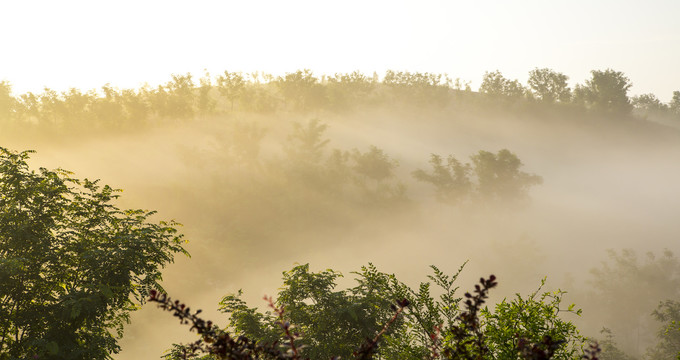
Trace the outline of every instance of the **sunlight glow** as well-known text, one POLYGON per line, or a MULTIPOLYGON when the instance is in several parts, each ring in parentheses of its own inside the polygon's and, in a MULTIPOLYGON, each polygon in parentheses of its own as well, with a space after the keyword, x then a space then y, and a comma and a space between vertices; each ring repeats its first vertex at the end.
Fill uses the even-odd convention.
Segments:
POLYGON ((83 89, 98 88, 106 83, 125 88, 166 82, 172 73, 191 73, 199 77, 205 68, 214 75, 223 71, 263 71, 277 75, 308 67, 319 75, 358 70, 371 75, 375 70, 382 75, 387 69, 443 73, 472 82, 473 89, 477 88, 485 71, 499 70, 508 77, 525 82, 528 71, 536 67, 549 67, 568 75, 572 85, 588 78, 590 70, 612 68, 625 73, 634 84, 631 94, 654 93, 665 102, 680 85, 680 74, 675 68, 680 61, 680 25, 674 17, 680 12, 680 2, 657 0, 643 4, 631 1, 498 1, 469 2, 457 1, 361 1, 325 2, 299 0, 284 2, 262 0, 245 2, 207 1, 186 2, 174 1, 34 1, 2 2, 0 12, 5 15, 0 30, 5 55, 0 60, 0 80, 10 81, 17 93, 42 91, 43 86, 62 91, 74 86, 83 89))

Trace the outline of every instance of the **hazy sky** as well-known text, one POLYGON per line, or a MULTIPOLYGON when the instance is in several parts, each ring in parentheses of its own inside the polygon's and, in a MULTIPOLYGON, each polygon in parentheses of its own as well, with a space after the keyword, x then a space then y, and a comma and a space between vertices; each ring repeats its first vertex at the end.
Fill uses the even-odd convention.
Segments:
POLYGON ((259 70, 277 74, 308 68, 319 74, 358 70, 370 74, 388 69, 444 73, 470 81, 476 91, 485 71, 499 70, 507 77, 526 83, 527 72, 535 67, 549 67, 568 75, 572 84, 585 81, 590 70, 610 68, 624 72, 633 82, 632 95, 653 92, 663 101, 669 101, 673 90, 680 90, 680 0, 595 0, 395 1, 250 0, 246 1, 160 1, 140 0, 94 1, 12 0, 0 2, 0 80, 10 80, 16 92, 41 91, 44 85, 61 91, 73 86, 83 89, 97 88, 106 83, 121 87, 136 87, 145 82, 156 84, 167 81, 172 73, 190 73, 199 76, 205 68, 214 75, 225 70, 249 72, 259 70))

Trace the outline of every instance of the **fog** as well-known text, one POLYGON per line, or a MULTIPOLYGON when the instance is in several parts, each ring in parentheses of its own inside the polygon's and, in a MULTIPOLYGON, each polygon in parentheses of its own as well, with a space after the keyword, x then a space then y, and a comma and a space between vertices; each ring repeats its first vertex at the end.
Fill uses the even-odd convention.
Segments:
MULTIPOLYGON (((633 249, 642 260, 648 251, 660 256, 664 248, 680 254, 678 243, 680 203, 680 130, 650 120, 549 109, 494 108, 393 102, 385 104, 364 104, 344 113, 321 110, 260 113, 241 111, 197 117, 189 121, 167 122, 130 131, 78 135, 32 132, 28 136, 6 131, 0 136, 3 146, 16 150, 35 149, 30 165, 71 170, 76 177, 95 179, 124 190, 117 204, 122 208, 158 209, 157 219, 175 219, 182 224, 191 258, 180 257, 164 271, 164 288, 170 295, 204 311, 205 316, 224 326, 227 318, 216 311, 221 296, 243 289, 250 306, 264 306, 263 295, 276 295, 282 272, 298 264, 310 263, 312 270, 331 268, 346 274, 346 284, 351 284, 351 273, 369 262, 412 286, 426 280, 430 263, 451 274, 469 259, 460 281, 461 290, 470 288, 479 277, 495 273, 501 286, 492 293, 492 303, 517 292, 525 294, 536 290, 546 275, 549 288, 569 291, 565 301, 585 309, 581 318, 566 315, 567 320, 575 321, 586 335, 597 336, 603 325, 616 330, 625 350, 640 355, 652 339, 640 338, 626 342, 630 329, 606 317, 592 284, 590 270, 608 259, 607 250, 633 249), (410 173, 418 169, 429 170, 430 154, 453 155, 464 163, 480 150, 495 152, 509 148, 523 163, 522 171, 542 176, 543 183, 529 189, 529 201, 520 205, 477 203, 452 205, 436 201, 433 186, 416 180, 410 173), (340 185, 344 196, 317 190, 334 184, 316 184, 303 173, 295 174, 294 142, 295 124, 306 127, 313 118, 326 127, 321 137, 328 140, 319 163, 324 165, 334 149, 364 153, 374 145, 396 163, 393 177, 364 184, 377 198, 366 204, 365 195, 350 185, 340 185), (399 183, 405 186, 403 197, 395 193, 399 183)), ((173 343, 193 340, 193 333, 150 303, 134 314, 122 340, 122 351, 115 359, 155 359, 173 343)), ((637 298, 620 298, 622 308, 637 298)), ((609 309, 609 315, 624 317, 624 313, 609 309)), ((648 296, 641 287, 639 297, 648 296)))

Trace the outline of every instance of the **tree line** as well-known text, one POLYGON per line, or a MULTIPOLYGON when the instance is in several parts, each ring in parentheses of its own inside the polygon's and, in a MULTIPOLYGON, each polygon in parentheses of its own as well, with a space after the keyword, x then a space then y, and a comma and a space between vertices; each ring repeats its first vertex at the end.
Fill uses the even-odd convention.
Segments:
POLYGON ((11 84, 6 81, 0 82, 0 124, 20 126, 35 125, 44 128, 66 128, 111 129, 211 116, 237 111, 263 113, 282 111, 324 111, 343 112, 363 105, 382 104, 395 100, 420 105, 429 104, 446 105, 490 100, 497 103, 499 99, 514 102, 567 105, 586 110, 619 115, 631 115, 680 119, 680 91, 674 91, 670 102, 664 104, 653 93, 630 97, 628 93, 632 85, 631 80, 622 73, 611 69, 591 71, 591 78, 573 88, 569 88, 567 75, 547 68, 537 68, 529 72, 527 85, 504 77, 500 71, 485 72, 478 92, 473 92, 468 83, 440 74, 389 70, 381 78, 375 73, 369 77, 357 71, 351 73, 316 76, 309 70, 300 70, 276 77, 270 74, 256 72, 249 74, 226 71, 215 77, 207 73, 196 80, 191 74, 173 75, 167 83, 156 86, 145 85, 137 89, 117 89, 107 84, 98 90, 83 91, 75 88, 61 92, 47 88, 41 93, 13 94, 11 84))

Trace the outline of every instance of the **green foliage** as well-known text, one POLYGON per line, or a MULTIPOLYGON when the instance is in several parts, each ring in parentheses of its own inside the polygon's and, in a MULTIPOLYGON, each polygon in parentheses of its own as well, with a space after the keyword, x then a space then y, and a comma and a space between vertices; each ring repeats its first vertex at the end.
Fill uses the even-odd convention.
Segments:
POLYGON ((487 309, 483 311, 486 329, 485 333, 490 348, 490 352, 495 359, 521 359, 520 355, 517 351, 520 340, 532 343, 540 343, 544 337, 548 336, 554 341, 561 344, 554 354, 553 359, 580 359, 583 351, 582 346, 586 339, 579 334, 575 325, 562 319, 560 313, 571 313, 581 315, 581 309, 576 310, 573 304, 566 309, 561 309, 562 299, 566 292, 558 290, 553 292, 540 292, 545 283, 544 277, 538 290, 524 299, 519 293, 511 302, 505 299, 496 305, 493 311, 487 309))
MULTIPOLYGON (((539 293, 541 288, 526 298, 519 295, 512 301, 503 300, 492 311, 484 306, 489 290, 497 285, 493 275, 475 287, 474 295, 465 293, 464 309, 460 307, 461 297, 455 296, 458 289, 454 284, 465 264, 452 275, 448 275, 432 265, 433 274, 415 290, 398 281, 395 276, 380 272, 371 264, 354 273, 357 286, 339 291, 336 282, 343 275, 331 269, 311 273, 306 263, 283 273, 283 285, 279 291, 277 300, 269 306, 274 310, 263 313, 247 306, 241 298, 242 292, 225 296, 220 303, 220 310, 230 315, 228 330, 260 347, 270 344, 281 344, 278 351, 292 353, 291 358, 329 359, 338 356, 345 358, 371 358, 371 354, 379 358, 416 360, 425 359, 534 359, 521 351, 548 353, 544 358, 581 359, 583 338, 572 323, 561 319, 563 313, 581 314, 573 305, 561 310, 563 291, 539 293), (393 305, 394 299, 403 299, 398 310, 393 305), (438 296, 433 295, 431 287, 434 283, 438 296), (363 341, 366 346, 356 350, 363 341)), ((174 347, 170 358, 179 358, 188 348, 174 347)), ((187 309, 179 318, 192 317, 187 309)), ((163 300, 165 307, 172 306, 170 301, 163 300)), ((175 302, 180 310, 185 306, 175 302)), ((200 334, 204 325, 198 324, 200 334)))
POLYGON ((73 179, 67 171, 40 169, 36 172, 29 169, 27 162, 30 151, 16 153, 0 147, 0 277, 0 359, 50 358, 55 359, 108 359, 120 349, 116 340, 122 336, 123 327, 129 320, 129 313, 143 303, 150 289, 159 287, 162 266, 172 261, 175 253, 186 253, 182 247, 182 236, 177 234, 175 222, 152 224, 148 219, 155 213, 139 210, 120 210, 112 204, 118 192, 107 185, 102 187, 95 181, 73 179))
POLYGON ((654 347, 649 349, 647 356, 651 359, 674 360, 680 357, 680 301, 674 300, 667 300, 660 303, 657 309, 653 313, 654 318, 658 321, 662 323, 662 327, 658 331, 657 336, 658 342, 654 347))
POLYGON ((228 326, 229 329, 249 338, 258 340, 267 343, 273 343, 278 339, 280 335, 276 328, 271 327, 275 320, 270 312, 264 314, 257 311, 257 308, 251 308, 247 306, 246 302, 241 299, 243 293, 240 289, 237 294, 229 294, 224 296, 219 303, 219 310, 226 314, 230 314, 228 326))
MULTIPOLYGON (((406 288, 393 277, 379 272, 372 265, 363 268, 356 280, 358 284, 354 289, 336 290, 336 283, 341 274, 331 269, 314 273, 309 271, 309 264, 298 266, 283 273, 283 285, 278 294, 276 306, 285 309, 286 320, 295 325, 297 331, 303 334, 298 343, 303 346, 305 356, 314 359, 330 358, 337 355, 346 358, 350 357, 358 344, 373 336, 391 316, 390 307, 392 299, 405 294, 406 288)), ((239 295, 226 295, 221 302, 221 310, 231 314, 230 325, 237 335, 243 335, 255 340, 259 343, 270 342, 274 339, 284 342, 284 337, 276 323, 278 319, 273 313, 257 313, 254 308, 249 308, 239 299, 239 295)))

